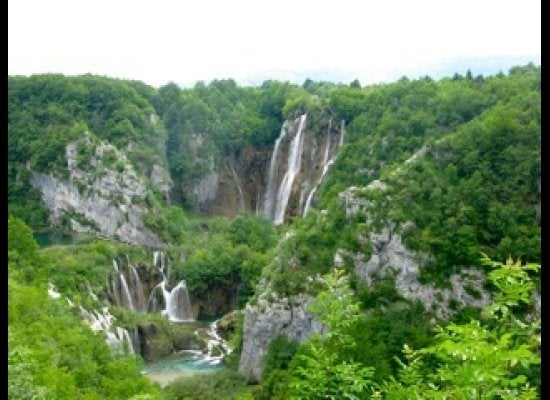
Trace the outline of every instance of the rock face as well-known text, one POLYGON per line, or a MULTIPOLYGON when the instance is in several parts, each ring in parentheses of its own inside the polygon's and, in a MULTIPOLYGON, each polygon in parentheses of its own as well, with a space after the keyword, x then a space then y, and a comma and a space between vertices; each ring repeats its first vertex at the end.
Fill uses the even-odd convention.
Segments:
MULTIPOLYGON (((474 268, 463 268, 459 274, 452 274, 449 279, 451 288, 447 289, 438 288, 431 284, 422 284, 419 280, 420 267, 431 259, 429 254, 411 251, 405 247, 399 232, 410 228, 412 224, 408 223, 398 227, 393 221, 387 221, 385 226, 378 233, 373 227, 369 229, 368 240, 372 249, 372 255, 367 259, 363 253, 355 254, 339 249, 335 255, 334 262, 336 266, 340 266, 345 256, 351 257, 355 267, 355 274, 369 285, 374 284, 376 280, 388 275, 394 277, 397 292, 408 300, 420 300, 426 310, 435 312, 436 316, 441 319, 449 318, 457 306, 471 306, 480 308, 489 304, 490 297, 483 287, 485 280, 482 271, 474 268)), ((346 211, 346 216, 350 217, 360 212, 367 213, 366 221, 369 226, 372 221, 371 203, 362 194, 370 190, 386 190, 386 185, 379 181, 374 181, 363 189, 352 187, 341 193, 340 198, 346 211)), ((366 238, 359 238, 364 242, 366 238)))
POLYGON ((182 188, 184 192, 192 193, 201 211, 208 214, 215 214, 233 217, 241 212, 250 212, 255 213, 260 210, 260 204, 265 184, 265 178, 261 171, 265 171, 268 160, 268 150, 258 150, 248 146, 235 151, 232 155, 226 157, 216 166, 212 158, 208 161, 209 171, 197 184, 191 185, 184 181, 182 188))
POLYGON ((308 200, 310 205, 313 201, 316 189, 336 156, 344 136, 344 123, 335 121, 330 115, 322 113, 290 118, 283 123, 280 136, 271 149, 260 149, 249 146, 241 148, 222 158, 215 158, 211 150, 212 144, 205 135, 199 134, 190 137, 184 147, 190 153, 194 164, 206 170, 199 179, 190 180, 180 176, 181 191, 185 197, 191 198, 202 212, 209 214, 220 214, 231 218, 241 212, 249 212, 259 214, 267 214, 268 218, 273 219, 273 211, 266 211, 266 202, 271 202, 270 208, 284 197, 282 187, 286 185, 289 196, 285 199, 282 213, 285 220, 293 216, 303 216, 308 200), (296 173, 288 173, 293 166, 296 173))
POLYGON ((307 309, 313 298, 304 294, 290 298, 280 298, 276 296, 269 299, 265 291, 260 297, 256 305, 247 304, 244 314, 243 339, 243 346, 239 366, 239 373, 250 381, 259 381, 262 376, 262 361, 267 352, 270 343, 280 334, 284 334, 291 340, 302 342, 308 339, 313 332, 323 333, 323 326, 307 309))
POLYGON ((146 186, 124 155, 111 145, 104 142, 94 143, 90 137, 86 135, 82 138, 67 145, 66 150, 69 178, 63 179, 54 176, 33 172, 30 183, 41 192, 42 199, 50 211, 50 216, 52 224, 59 224, 63 216, 67 216, 74 231, 94 231, 110 237, 117 238, 124 242, 156 248, 164 247, 157 235, 144 226, 142 218, 148 211, 140 204, 146 200, 146 186), (85 147, 92 149, 92 154, 83 162, 78 150, 85 147))
POLYGON ((173 186, 173 183, 171 179, 168 171, 160 165, 156 164, 153 164, 151 170, 150 177, 152 185, 162 192, 163 192, 167 201, 169 201, 169 194, 173 186))

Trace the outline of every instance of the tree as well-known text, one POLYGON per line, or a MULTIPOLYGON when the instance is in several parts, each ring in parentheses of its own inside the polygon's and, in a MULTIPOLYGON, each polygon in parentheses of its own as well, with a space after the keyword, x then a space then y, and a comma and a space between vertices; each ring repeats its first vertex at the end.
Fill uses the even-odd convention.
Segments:
POLYGON ((354 88, 361 89, 361 85, 359 80, 357 79, 356 79, 352 81, 349 86, 351 87, 349 88, 354 88))
POLYGON ((509 260, 504 264, 492 261, 484 255, 483 263, 493 269, 487 277, 497 289, 493 302, 483 310, 484 321, 472 320, 467 324, 459 324, 451 323, 438 331, 436 344, 415 352, 406 345, 404 351, 406 362, 398 361, 402 366, 397 379, 393 378, 383 384, 377 393, 376 398, 395 399, 423 398, 432 399, 465 399, 469 398, 492 399, 537 399, 537 391, 528 380, 532 368, 540 364, 540 317, 529 322, 525 316, 519 316, 522 306, 531 304, 534 284, 528 273, 538 271, 541 265, 531 264, 521 265, 520 261, 509 260), (431 358, 438 361, 435 371, 426 372, 426 361, 431 358))
POLYGON ((361 319, 359 303, 354 301, 353 294, 343 270, 336 269, 331 273, 325 276, 326 282, 326 289, 320 292, 310 307, 311 311, 315 313, 329 330, 322 336, 315 335, 307 344, 304 353, 296 357, 301 364, 292 373, 290 384, 289 399, 361 399, 366 398, 366 391, 370 384, 374 369, 355 362, 342 359, 339 353, 345 348, 353 348, 355 344, 353 338, 348 331, 361 319))

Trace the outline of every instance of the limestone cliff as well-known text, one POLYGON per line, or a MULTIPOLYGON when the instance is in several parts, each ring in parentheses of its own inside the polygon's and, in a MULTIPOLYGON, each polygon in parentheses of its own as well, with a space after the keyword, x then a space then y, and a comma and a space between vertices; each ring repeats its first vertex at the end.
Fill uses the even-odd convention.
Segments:
MULTIPOLYGON (((394 278, 396 291, 406 299, 413 301, 420 300, 427 311, 433 312, 437 319, 445 319, 451 316, 459 306, 483 307, 490 302, 490 297, 484 288, 485 279, 482 271, 472 268, 463 268, 459 274, 454 274, 449 278, 450 288, 439 288, 432 284, 424 284, 419 281, 420 267, 431 259, 430 255, 408 249, 403 242, 401 234, 412 227, 411 223, 399 225, 388 219, 380 221, 380 216, 366 194, 370 191, 380 191, 384 197, 388 185, 378 179, 363 188, 351 187, 340 193, 340 204, 349 219, 355 218, 359 215, 365 215, 365 229, 359 233, 358 241, 366 248, 370 248, 370 252, 353 252, 343 249, 337 249, 334 255, 333 266, 342 267, 346 259, 351 261, 357 278, 371 285, 388 275, 394 278)), ((247 379, 253 381, 262 380, 262 361, 272 340, 279 334, 285 334, 290 339, 304 341, 314 332, 322 332, 322 326, 306 308, 312 298, 306 295, 301 295, 291 299, 281 298, 269 290, 269 282, 265 282, 259 289, 259 300, 246 306, 244 323, 243 348, 240 361, 239 372, 247 379)), ((422 148, 403 164, 404 166, 423 156, 426 150, 422 148)), ((400 173, 401 169, 396 169, 395 174, 400 173)), ((283 240, 290 238, 291 234, 286 236, 283 240)))
POLYGON ((280 297, 273 293, 269 294, 268 290, 260 295, 256 304, 247 304, 244 314, 243 339, 243 346, 239 366, 239 373, 250 381, 260 381, 262 376, 262 361, 267 352, 270 343, 280 334, 286 335, 288 339, 302 342, 308 339, 314 331, 322 334, 323 326, 307 309, 313 298, 307 295, 294 296, 290 298, 280 297))
POLYGON ((66 145, 68 179, 52 175, 32 172, 31 184, 40 191, 43 200, 50 212, 51 224, 58 225, 64 221, 70 223, 70 228, 76 231, 94 232, 129 243, 162 249, 163 245, 155 233, 144 226, 142 218, 148 211, 144 205, 146 197, 146 186, 144 180, 136 172, 124 154, 108 143, 94 139, 86 134, 82 138, 66 145))
POLYGON ((335 120, 327 111, 300 115, 290 118, 283 123, 279 137, 271 148, 257 148, 246 146, 224 156, 215 156, 211 150, 213 145, 206 135, 198 134, 190 137, 184 147, 190 154, 193 164, 205 169, 199 179, 194 178, 178 177, 181 182, 180 189, 184 197, 192 199, 205 214, 219 214, 232 217, 241 212, 249 212, 266 215, 278 224, 294 216, 302 216, 312 204, 316 190, 335 158, 344 138, 344 122, 335 120))

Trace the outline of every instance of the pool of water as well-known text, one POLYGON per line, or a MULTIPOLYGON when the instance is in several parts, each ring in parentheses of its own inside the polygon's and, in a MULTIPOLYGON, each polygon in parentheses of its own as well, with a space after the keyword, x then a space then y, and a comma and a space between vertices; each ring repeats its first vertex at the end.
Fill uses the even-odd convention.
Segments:
POLYGON ((36 241, 40 247, 46 247, 56 245, 68 245, 77 243, 79 241, 75 235, 60 232, 50 231, 43 231, 41 232, 35 232, 33 235, 36 241))
POLYGON ((72 245, 76 244, 89 242, 93 237, 90 235, 74 233, 73 234, 64 232, 56 231, 41 231, 33 233, 34 238, 38 244, 41 248, 57 245, 72 245))
POLYGON ((207 357, 199 351, 185 350, 151 363, 147 363, 142 373, 150 379, 159 383, 164 386, 176 379, 180 377, 193 375, 203 373, 210 373, 222 370, 226 367, 222 364, 220 359, 207 357))

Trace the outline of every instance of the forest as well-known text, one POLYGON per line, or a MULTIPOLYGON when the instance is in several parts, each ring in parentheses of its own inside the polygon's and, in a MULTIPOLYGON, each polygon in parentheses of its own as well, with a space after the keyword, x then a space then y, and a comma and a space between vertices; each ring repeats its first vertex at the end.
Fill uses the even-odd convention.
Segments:
MULTIPOLYGON (((307 80, 301 85, 269 80, 256 87, 240 87, 232 79, 199 82, 188 89, 169 83, 157 89, 140 82, 88 75, 70 77, 57 74, 8 77, 8 399, 541 399, 540 265, 541 261, 541 68, 530 63, 493 76, 458 75, 435 81, 428 76, 412 80, 404 77, 394 83, 362 86, 358 80, 348 85, 307 80), (310 211, 299 216, 290 206, 280 226, 247 205, 233 216, 206 212, 197 191, 215 172, 250 153, 259 160, 244 181, 265 182, 271 153, 284 138, 282 126, 307 114, 314 145, 332 121, 342 121, 341 144, 320 178, 310 211), (108 203, 125 211, 128 225, 133 221, 127 213, 138 209, 145 229, 150 230, 163 247, 140 245, 102 231, 102 221, 47 196, 36 183, 37 176, 50 176, 67 186, 75 184, 79 198, 97 201, 101 179, 130 185, 129 175, 144 188, 126 202, 124 185, 113 190, 108 203), (231 314, 231 327, 222 336, 232 351, 224 356, 219 370, 183 376, 161 386, 142 373, 154 356, 172 354, 194 340, 200 321, 223 321, 231 314), (122 278, 133 270, 139 282, 123 284, 150 286, 152 299, 157 286, 174 294, 182 281, 194 305, 193 323, 170 321, 155 308, 138 309, 136 294, 128 302, 117 297, 113 265, 122 278), (97 310, 108 307, 118 326, 154 344, 113 350, 103 335, 84 322, 82 310, 97 310), (270 326, 286 311, 292 316, 283 329, 271 329, 254 353, 261 355, 259 376, 244 372, 250 344, 264 322, 270 326), (78 237, 73 244, 38 245, 37 236, 46 231, 78 237), (290 330, 303 313, 308 324, 306 336, 294 335, 290 330), (162 169, 171 188, 165 190, 154 176, 162 169), (159 252, 166 255, 168 269, 156 270, 159 252), (76 143, 73 167, 69 150, 76 143)), ((301 169, 313 168, 304 157, 301 169)))

